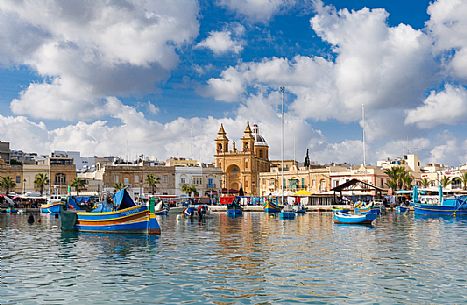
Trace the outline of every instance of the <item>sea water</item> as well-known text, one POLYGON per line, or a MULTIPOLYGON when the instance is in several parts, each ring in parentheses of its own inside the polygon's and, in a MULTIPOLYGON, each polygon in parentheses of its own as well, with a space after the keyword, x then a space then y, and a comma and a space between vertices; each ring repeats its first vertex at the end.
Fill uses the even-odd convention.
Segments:
POLYGON ((28 224, 28 215, 0 215, 0 304, 253 304, 433 304, 467 304, 467 274, 466 269, 467 237, 467 220, 458 218, 438 219, 416 219, 412 214, 400 215, 389 213, 377 219, 373 227, 332 224, 332 214, 312 214, 300 215, 294 220, 284 220, 261 213, 245 213, 240 217, 232 219, 220 212, 203 221, 178 219, 175 214, 158 218, 162 229, 161 237, 111 234, 61 233, 58 219, 47 215, 37 216, 34 224, 28 224))

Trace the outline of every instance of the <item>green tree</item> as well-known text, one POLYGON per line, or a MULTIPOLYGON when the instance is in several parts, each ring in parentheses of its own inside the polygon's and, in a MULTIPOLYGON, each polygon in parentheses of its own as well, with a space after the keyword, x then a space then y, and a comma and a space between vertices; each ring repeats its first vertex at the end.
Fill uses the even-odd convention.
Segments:
POLYGON ((48 185, 49 183, 49 179, 46 173, 39 173, 35 175, 34 185, 38 188, 39 188, 41 196, 43 195, 45 185, 48 185))
POLYGON ((71 182, 71 186, 73 186, 74 187, 78 197, 79 194, 79 190, 84 187, 85 187, 86 183, 84 179, 81 179, 77 177, 71 182))
POLYGON ((429 187, 430 186, 430 182, 432 181, 428 180, 430 179, 425 178, 421 179, 421 181, 420 181, 422 186, 425 188, 429 187))
POLYGON ((147 174, 146 180, 148 184, 151 188, 152 194, 154 195, 158 184, 160 183, 160 178, 153 175, 154 174, 149 174, 148 176, 147 174))
POLYGON ((413 179, 408 171, 402 166, 396 166, 385 170, 384 171, 389 177, 388 181, 387 181, 386 185, 395 191, 399 189, 403 189, 405 185, 406 186, 411 185, 413 179))
POLYGON ((10 177, 9 176, 5 177, 1 177, 0 183, 0 187, 5 190, 6 194, 8 194, 10 190, 15 188, 16 184, 14 180, 10 177))
POLYGON ((114 184, 114 189, 118 191, 123 189, 125 188, 125 184, 121 182, 117 183, 114 184))
POLYGON ((181 187, 181 191, 185 193, 191 197, 193 193, 193 196, 197 191, 196 187, 194 185, 184 184, 181 187))
POLYGON ((443 176, 440 181, 441 186, 444 188, 445 188, 452 183, 451 178, 449 177, 443 176))
POLYGON ((406 173, 402 178, 403 183, 404 187, 404 189, 409 190, 412 188, 413 178, 409 173, 406 173))
POLYGON ((467 172, 464 172, 461 176, 461 178, 460 178, 463 185, 463 190, 467 190, 467 172))

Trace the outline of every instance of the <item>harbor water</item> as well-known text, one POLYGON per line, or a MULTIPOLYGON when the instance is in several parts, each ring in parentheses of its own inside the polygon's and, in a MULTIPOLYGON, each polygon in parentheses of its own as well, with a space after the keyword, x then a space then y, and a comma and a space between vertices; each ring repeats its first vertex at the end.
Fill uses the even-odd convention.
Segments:
POLYGON ((61 233, 58 219, 46 215, 36 215, 36 222, 28 225, 28 215, 0 215, 0 304, 279 304, 305 303, 312 304, 467 304, 467 278, 465 254, 467 249, 467 218, 417 219, 412 214, 402 215, 390 213, 378 218, 373 227, 340 225, 333 224, 331 213, 311 213, 299 216, 294 220, 281 220, 262 213, 246 213, 241 217, 231 219, 224 213, 218 213, 203 221, 177 219, 176 215, 158 218, 163 234, 157 237, 103 234, 61 233))

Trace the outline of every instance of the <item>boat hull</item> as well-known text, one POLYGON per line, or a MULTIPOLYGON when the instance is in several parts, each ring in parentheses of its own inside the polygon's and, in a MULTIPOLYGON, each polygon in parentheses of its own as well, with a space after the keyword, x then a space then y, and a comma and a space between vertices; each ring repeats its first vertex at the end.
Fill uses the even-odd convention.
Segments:
POLYGON ((63 205, 63 203, 52 203, 54 204, 49 204, 41 205, 40 210, 41 214, 42 213, 59 214, 63 205))
POLYGON ((334 213, 333 219, 334 223, 339 224, 372 224, 373 221, 377 218, 377 214, 375 213, 370 213, 358 215, 339 213, 334 213))
POLYGON ((397 206, 396 208, 396 212, 399 213, 404 213, 408 211, 408 208, 406 207, 401 206, 397 206))
POLYGON ((63 223, 66 221, 72 222, 72 220, 67 220, 64 215, 62 222, 62 227, 70 228, 82 232, 107 233, 149 234, 160 235, 161 233, 160 227, 157 221, 154 213, 150 213, 146 206, 135 206, 119 211, 99 213, 85 213, 81 212, 75 213, 76 217, 74 226, 68 223, 63 223))
POLYGON ((458 209, 457 207, 453 206, 431 205, 419 205, 414 207, 414 213, 418 215, 433 216, 446 216, 463 215, 467 215, 467 209, 465 208, 458 209))

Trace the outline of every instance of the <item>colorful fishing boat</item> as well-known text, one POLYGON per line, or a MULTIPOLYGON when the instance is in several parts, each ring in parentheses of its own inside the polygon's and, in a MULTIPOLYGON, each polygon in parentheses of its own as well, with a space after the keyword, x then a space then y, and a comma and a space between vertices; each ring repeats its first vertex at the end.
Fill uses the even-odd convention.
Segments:
POLYGON ((230 217, 234 217, 241 216, 242 214, 242 207, 240 206, 239 201, 240 201, 238 197, 236 197, 231 203, 227 204, 227 215, 230 217))
POLYGON ((279 213, 280 211, 280 210, 277 205, 270 200, 267 200, 264 206, 264 212, 271 214, 275 213, 279 213))
POLYGON ((140 205, 136 205, 124 188, 116 193, 113 198, 113 203, 107 199, 100 203, 98 207, 91 212, 62 211, 61 216, 61 220, 62 230, 68 231, 73 230, 84 232, 115 233, 125 233, 152 234, 161 235, 161 230, 156 218, 154 201, 150 201, 149 206, 140 205))
POLYGON ((334 212, 333 219, 334 223, 339 224, 372 224, 372 222, 376 219, 378 215, 376 213, 372 212, 360 214, 352 214, 348 213, 334 212))

